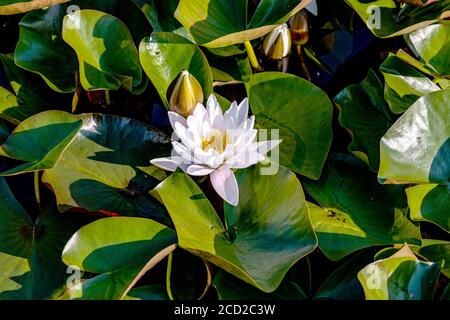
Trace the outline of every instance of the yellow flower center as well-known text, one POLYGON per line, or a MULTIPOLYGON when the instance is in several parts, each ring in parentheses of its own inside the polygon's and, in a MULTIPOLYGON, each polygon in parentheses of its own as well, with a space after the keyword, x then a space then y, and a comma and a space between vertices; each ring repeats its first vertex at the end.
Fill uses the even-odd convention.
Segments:
POLYGON ((225 148, 230 140, 227 133, 222 131, 223 130, 212 130, 211 132, 204 136, 203 135, 202 144, 202 148, 204 151, 208 151, 209 149, 213 149, 220 153, 224 152, 225 148))

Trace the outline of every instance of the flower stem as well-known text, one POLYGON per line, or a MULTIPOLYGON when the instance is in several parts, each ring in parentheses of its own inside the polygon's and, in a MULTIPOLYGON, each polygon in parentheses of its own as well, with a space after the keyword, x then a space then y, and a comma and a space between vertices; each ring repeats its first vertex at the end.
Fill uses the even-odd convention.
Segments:
POLYGON ((300 60, 300 65, 306 79, 311 82, 311 76, 309 70, 309 69, 306 64, 303 52, 302 47, 301 45, 297 45, 296 48, 298 56, 300 60))
POLYGON ((260 65, 257 58, 253 48, 250 42, 251 41, 245 41, 244 44, 251 64, 254 69, 259 69, 260 67, 260 65))
POLYGON ((166 278, 166 290, 169 297, 169 299, 173 301, 174 299, 171 288, 171 280, 170 280, 172 268, 172 263, 173 257, 171 252, 168 257, 167 267, 166 278))
POLYGON ((34 189, 36 201, 38 205, 39 209, 41 209, 41 197, 40 190, 39 171, 35 171, 34 174, 34 189))
POLYGON ((111 102, 109 90, 105 90, 104 93, 105 91, 105 102, 107 106, 111 105, 111 102))

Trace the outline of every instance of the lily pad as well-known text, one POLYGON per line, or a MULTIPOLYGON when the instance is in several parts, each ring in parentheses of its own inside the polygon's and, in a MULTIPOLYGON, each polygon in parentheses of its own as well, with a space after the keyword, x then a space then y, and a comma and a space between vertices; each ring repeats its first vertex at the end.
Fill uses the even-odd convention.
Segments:
POLYGON ((379 166, 379 141, 395 121, 394 116, 390 111, 383 97, 383 88, 382 83, 374 71, 370 70, 366 79, 359 84, 351 85, 339 93, 334 99, 334 101, 340 110, 339 123, 351 133, 352 141, 349 147, 349 151, 353 152, 359 158, 368 163, 372 171, 377 171, 379 166))
POLYGON ((399 115, 405 111, 421 97, 429 93, 440 90, 441 88, 423 74, 414 68, 396 55, 390 54, 380 67, 380 70, 383 74, 385 81, 385 89, 384 96, 392 112, 399 115))
POLYGON ((58 6, 54 6, 46 10, 39 10, 31 12, 25 16, 19 23, 20 29, 20 34, 14 55, 14 58, 17 65, 27 70, 35 73, 41 76, 52 89, 59 92, 74 92, 76 85, 76 73, 78 69, 76 53, 63 41, 61 32, 62 28, 62 19, 67 13, 67 7, 63 5, 58 6))
POLYGON ((441 271, 447 278, 450 278, 450 241, 438 240, 424 239, 422 246, 411 246, 412 251, 418 255, 432 262, 440 262, 444 261, 444 265, 441 271))
POLYGON ((175 16, 190 34, 195 42, 203 46, 214 48, 228 46, 233 44, 242 43, 261 37, 273 30, 276 26, 286 22, 292 14, 296 13, 310 3, 310 0, 279 0, 275 2, 271 0, 261 0, 252 18, 247 19, 248 4, 248 0, 199 0, 194 2, 189 0, 180 0, 175 16))
POLYGON ((152 27, 154 32, 173 32, 182 27, 180 23, 175 19, 174 14, 178 5, 179 0, 167 0, 163 2, 156 0, 132 0, 141 10, 145 15, 152 27))
POLYGON ((371 1, 363 0, 345 0, 358 14, 372 32, 378 37, 384 38, 389 37, 393 37, 408 33, 432 24, 449 17, 450 15, 450 3, 445 0, 437 0, 423 7, 405 4, 401 8, 399 2, 395 0, 375 0, 371 1))
MULTIPOLYGON (((73 92, 77 86, 79 74, 79 66, 76 53, 63 39, 62 34, 64 17, 70 13, 72 18, 76 18, 79 9, 93 9, 113 15, 125 22, 134 40, 138 44, 151 27, 138 7, 126 1, 116 0, 78 0, 31 12, 24 16, 20 23, 20 35, 15 54, 15 61, 20 67, 40 75, 53 90, 60 92, 73 92)), ((128 69, 120 64, 112 71, 117 71, 119 67, 128 69)), ((103 50, 107 45, 112 46, 111 40, 103 46, 103 50)), ((94 37, 94 34, 85 34, 85 37, 94 37)), ((113 49, 123 52, 120 46, 113 49)), ((146 80, 144 76, 142 86, 146 85, 146 80)), ((105 63, 105 55, 100 63, 105 63)), ((94 43, 98 44, 101 39, 97 39, 94 43)), ((122 31, 122 36, 125 29, 119 27, 122 31)), ((126 56, 126 61, 131 57, 126 56)), ((120 24, 116 22, 116 27, 120 24)))
POLYGON ((27 172, 45 170, 42 180, 53 188, 60 210, 66 210, 76 206, 93 212, 98 211, 124 215, 153 217, 163 222, 167 222, 167 217, 163 208, 148 194, 165 176, 164 172, 149 164, 154 157, 167 156, 170 152, 170 139, 162 132, 135 120, 110 115, 86 114, 78 116, 59 111, 48 111, 31 117, 20 124, 0 147, 0 152, 11 158, 25 162, 3 173, 7 176, 27 172))
POLYGON ((71 101, 72 99, 71 95, 65 95, 57 93, 48 88, 46 84, 39 77, 32 73, 24 70, 15 64, 13 54, 9 55, 0 55, 0 60, 2 63, 8 79, 13 90, 12 92, 5 88, 0 86, 0 116, 12 123, 16 125, 27 118, 43 111, 54 109, 70 110, 71 101))
POLYGON ((5 140, 6 140, 9 135, 9 132, 6 123, 2 120, 0 118, 0 144, 3 144, 5 140))
POLYGON ((277 289, 288 270, 296 261, 313 251, 317 243, 310 221, 301 185, 293 173, 283 168, 275 175, 260 176, 260 165, 248 169, 237 171, 237 179, 240 190, 240 204, 236 207, 225 205, 225 228, 214 209, 203 193, 193 180, 183 173, 175 173, 161 183, 154 191, 161 199, 170 213, 176 229, 180 247, 197 255, 261 290, 265 292, 272 292, 277 289))
MULTIPOLYGON (((450 25, 447 21, 442 23, 429 26, 410 33, 406 36, 411 48, 424 62, 427 67, 434 73, 438 75, 450 75, 450 58, 449 54, 450 48, 450 25)), ((450 4, 447 4, 448 9, 450 9, 450 4)))
POLYGON ((62 254, 62 258, 65 264, 74 268, 92 273, 101 273, 93 278, 85 279, 70 288, 70 299, 120 299, 124 297, 139 279, 149 270, 175 249, 176 236, 174 231, 150 219, 125 217, 112 217, 98 220, 85 226, 75 233, 67 243, 62 254))
POLYGON ((62 37, 75 51, 78 58, 81 84, 85 90, 97 90, 101 89, 110 90, 116 90, 122 87, 132 92, 137 93, 142 92, 146 84, 139 62, 138 51, 134 44, 133 39, 126 25, 116 17, 96 10, 81 10, 73 14, 76 14, 76 18, 69 15, 65 16, 63 22, 62 37))
POLYGON ((408 203, 411 210, 411 219, 418 221, 428 221, 436 224, 448 232, 450 232, 450 192, 448 186, 444 185, 430 184, 421 184, 408 188, 406 191, 408 198, 408 203))
POLYGON ((279 148, 280 163, 288 168, 309 178, 315 179, 319 178, 331 144, 332 136, 332 130, 331 125, 333 113, 332 105, 328 97, 323 91, 306 80, 289 74, 274 72, 266 72, 254 75, 246 85, 251 109, 256 118, 257 126, 261 129, 272 130, 279 130, 279 138, 283 140, 279 148))
POLYGON ((408 256, 404 256, 401 254, 397 253, 389 258, 376 261, 368 265, 358 273, 358 278, 364 289, 366 300, 429 300, 433 298, 435 288, 441 267, 440 263, 428 262, 419 261, 416 257, 408 256))
POLYGON ((122 300, 159 300, 157 301, 165 300, 169 300, 167 294, 166 287, 161 285, 147 285, 149 286, 138 287, 132 288, 128 293, 122 300))
POLYGON ((13 300, 48 299, 57 298, 63 291, 67 276, 66 269, 61 260, 61 253, 66 242, 70 237, 83 223, 79 216, 75 217, 58 213, 54 204, 50 205, 42 211, 34 223, 28 214, 15 198, 4 179, 0 177, 0 225, 0 299, 13 300))
POLYGON ((303 184, 306 190, 320 205, 309 204, 310 213, 313 226, 319 240, 319 247, 330 260, 338 260, 354 251, 371 246, 378 245, 400 243, 421 244, 421 236, 419 227, 407 218, 407 205, 404 190, 401 186, 382 186, 377 183, 375 174, 369 171, 368 166, 362 161, 350 155, 343 154, 331 155, 320 181, 314 181, 307 179, 303 180, 303 184))
POLYGON ((53 167, 66 147, 79 131, 82 125, 82 120, 78 117, 65 112, 51 110, 35 115, 20 123, 15 129, 4 143, 0 147, 1 154, 25 163, 2 173, 4 175, 11 175, 47 169, 53 167))
POLYGON ((169 138, 163 133, 140 122, 126 118, 106 115, 87 114, 80 117, 84 122, 73 141, 67 146, 55 165, 50 169, 44 172, 43 181, 51 186, 55 193, 60 210, 65 210, 75 207, 80 207, 93 212, 100 211, 132 216, 152 217, 162 222, 168 223, 165 210, 147 193, 157 185, 164 174, 149 163, 152 158, 169 155, 170 149, 169 138))
POLYGON ((205 56, 198 46, 180 36, 170 33, 163 32, 159 33, 154 33, 149 37, 144 38, 141 43, 139 50, 141 63, 146 73, 157 90, 166 108, 170 107, 167 95, 169 87, 177 78, 182 71, 186 70, 195 77, 200 84, 206 98, 212 93, 212 73, 208 62, 205 56))
POLYGON ((236 83, 243 82, 247 82, 251 79, 252 75, 252 68, 249 60, 247 54, 242 54, 228 57, 211 56, 209 59, 211 66, 213 77, 215 84, 219 85, 236 83))
POLYGON ((21 13, 38 9, 61 3, 67 2, 71 0, 2 0, 0 3, 0 15, 9 15, 21 13))
POLYGON ((389 130, 381 140, 380 153, 380 169, 378 173, 379 180, 385 183, 434 183, 447 185, 450 175, 450 133, 450 114, 448 110, 448 101, 450 101, 450 90, 441 90, 429 94, 417 100, 389 130))

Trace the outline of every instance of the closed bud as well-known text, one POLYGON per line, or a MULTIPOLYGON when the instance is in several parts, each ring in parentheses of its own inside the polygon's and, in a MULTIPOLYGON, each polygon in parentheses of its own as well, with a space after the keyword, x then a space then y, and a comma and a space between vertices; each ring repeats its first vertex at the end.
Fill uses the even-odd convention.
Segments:
POLYGON ((170 101, 169 101, 172 111, 176 112, 185 117, 186 117, 192 114, 195 108, 198 103, 203 103, 204 99, 204 94, 201 86, 197 79, 187 71, 183 70, 179 75, 170 97, 170 101))
POLYGON ((278 60, 285 58, 290 52, 292 44, 291 39, 291 34, 287 24, 286 23, 281 25, 275 29, 265 37, 263 44, 263 50, 265 54, 269 59, 278 60))
POLYGON ((309 24, 308 13, 304 10, 300 10, 298 13, 291 17, 290 21, 292 36, 292 42, 296 45, 302 45, 306 44, 309 40, 309 24))

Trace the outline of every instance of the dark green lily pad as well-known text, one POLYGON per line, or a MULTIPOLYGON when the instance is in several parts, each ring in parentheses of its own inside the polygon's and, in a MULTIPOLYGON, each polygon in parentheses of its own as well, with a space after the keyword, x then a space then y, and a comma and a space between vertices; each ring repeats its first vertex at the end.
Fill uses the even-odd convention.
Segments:
POLYGON ((404 190, 401 186, 384 186, 377 183, 375 174, 371 172, 365 163, 353 156, 345 154, 337 154, 330 157, 327 167, 319 181, 303 180, 304 189, 319 203, 321 207, 310 203, 309 207, 312 223, 319 240, 319 247, 330 260, 338 260, 356 250, 376 245, 400 243, 421 244, 421 237, 419 226, 410 221, 407 216, 407 205, 404 190))

